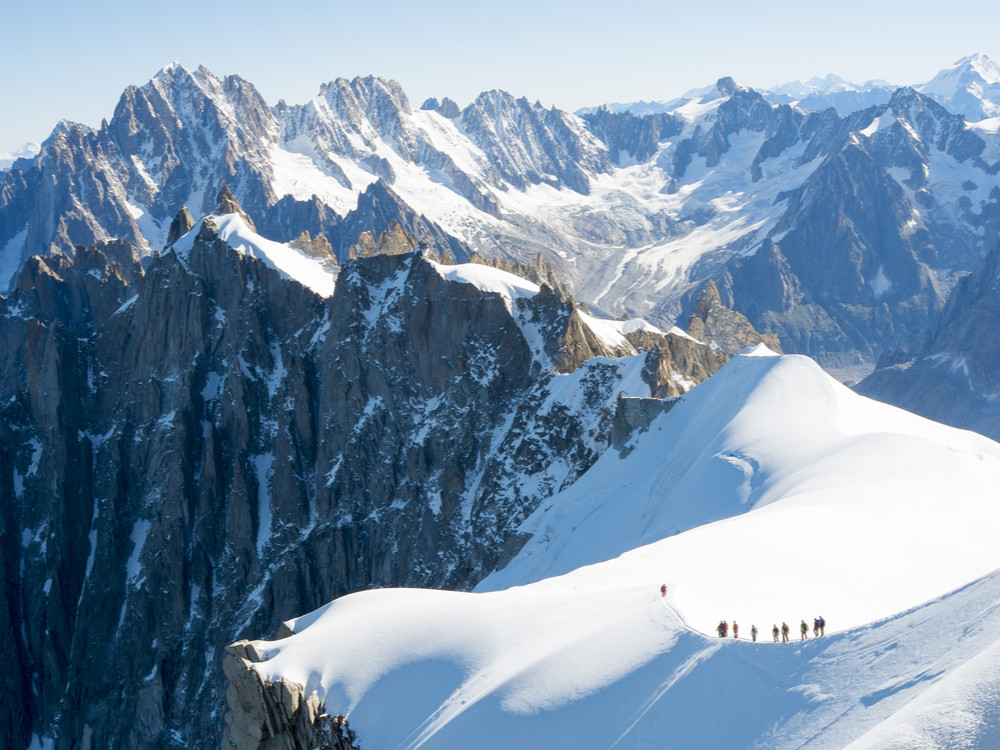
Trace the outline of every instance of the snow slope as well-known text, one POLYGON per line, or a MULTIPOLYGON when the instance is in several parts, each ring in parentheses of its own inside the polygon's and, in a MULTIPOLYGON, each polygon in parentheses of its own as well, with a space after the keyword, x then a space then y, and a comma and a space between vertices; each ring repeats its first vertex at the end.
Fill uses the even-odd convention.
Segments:
POLYGON ((1000 587, 1000 551, 993 536, 1000 520, 1000 446, 979 436, 941 426, 857 396, 828 377, 811 360, 757 351, 738 357, 634 439, 622 457, 612 450, 524 525, 532 538, 517 559, 471 593, 412 590, 370 591, 342 598, 294 622, 295 636, 257 646, 268 660, 255 667, 269 678, 286 677, 321 693, 330 712, 346 713, 365 748, 660 747, 985 747, 998 738, 1000 587), (827 638, 789 645, 735 643, 705 636, 721 618, 757 625, 766 641, 772 624, 823 614, 831 626, 827 638), (662 580, 671 586, 665 601, 657 591, 662 580))

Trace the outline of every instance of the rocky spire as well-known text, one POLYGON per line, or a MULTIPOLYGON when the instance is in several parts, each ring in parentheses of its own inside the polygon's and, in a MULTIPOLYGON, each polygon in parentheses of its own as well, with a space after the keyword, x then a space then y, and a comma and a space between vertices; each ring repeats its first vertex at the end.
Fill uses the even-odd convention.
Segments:
POLYGON ((710 279, 697 297, 695 313, 689 318, 687 332, 695 338, 709 344, 716 350, 730 357, 734 356, 744 349, 762 343, 777 353, 783 353, 778 337, 773 334, 760 334, 743 314, 723 306, 716 283, 710 279))
POLYGON ((168 233, 165 245, 165 249, 171 246, 181 237, 194 227, 195 222, 187 206, 182 206, 171 223, 168 233))
POLYGON ((370 257, 377 255, 399 255, 409 253, 420 244, 407 232, 402 228, 396 220, 392 218, 387 229, 376 239, 371 232, 366 230, 359 235, 357 243, 349 248, 349 258, 370 257))
POLYGON ((257 231, 254 223, 250 217, 243 209, 227 185, 223 185, 216 199, 217 205, 215 212, 217 215, 234 214, 238 214, 246 223, 253 233, 257 231))

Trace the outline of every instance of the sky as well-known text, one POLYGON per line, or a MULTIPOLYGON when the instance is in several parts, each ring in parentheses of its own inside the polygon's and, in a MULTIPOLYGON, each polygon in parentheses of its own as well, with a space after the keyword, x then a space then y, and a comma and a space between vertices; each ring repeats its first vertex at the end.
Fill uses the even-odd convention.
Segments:
POLYGON ((450 97, 463 106, 482 91, 497 88, 567 110, 613 101, 666 100, 729 75, 745 86, 765 87, 831 73, 856 81, 879 78, 900 84, 920 83, 967 54, 982 53, 1000 61, 1000 4, 992 0, 954 0, 947 5, 919 0, 843 0, 834 5, 785 0, 690 2, 640 0, 556 2, 541 0, 507 0, 503 3, 471 3, 466 0, 370 0, 366 2, 284 0, 280 3, 251 0, 156 4, 125 1, 8 0, 0 10, 0 152, 44 139, 61 118, 96 126, 111 115, 124 87, 142 84, 173 60, 193 69, 202 63, 217 75, 237 74, 253 83, 269 102, 303 103, 316 94, 321 83, 340 77, 374 74, 398 80, 415 106, 429 96, 450 97))

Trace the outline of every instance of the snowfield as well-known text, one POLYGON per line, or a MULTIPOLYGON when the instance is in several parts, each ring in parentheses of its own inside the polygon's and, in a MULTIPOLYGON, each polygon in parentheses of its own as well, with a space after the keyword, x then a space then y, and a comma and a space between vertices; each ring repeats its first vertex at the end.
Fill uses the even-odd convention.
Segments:
POLYGON ((688 394, 620 452, 610 449, 577 483, 553 498, 523 525, 531 540, 507 567, 486 579, 474 593, 388 589, 349 595, 293 622, 294 636, 256 645, 267 660, 255 666, 265 677, 290 679, 320 693, 330 713, 345 713, 364 748, 739 747, 786 748, 995 747, 1000 739, 1000 580, 1000 445, 855 395, 802 356, 776 357, 762 347, 744 354, 688 394), (713 637, 719 619, 740 622, 740 641, 713 637), (771 626, 789 623, 794 643, 773 645, 771 626), (823 614, 829 635, 813 640, 811 619, 823 614), (801 619, 810 623, 810 641, 797 643, 801 619), (748 643, 751 623, 760 628, 759 644, 748 643))

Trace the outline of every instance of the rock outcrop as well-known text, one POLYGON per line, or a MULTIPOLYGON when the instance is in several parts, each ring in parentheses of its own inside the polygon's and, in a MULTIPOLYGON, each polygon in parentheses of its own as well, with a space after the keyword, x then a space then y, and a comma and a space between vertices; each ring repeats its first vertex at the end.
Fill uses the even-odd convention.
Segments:
MULTIPOLYGON (((722 304, 718 288, 714 282, 709 281, 697 297, 695 312, 689 318, 687 331, 690 336, 701 341, 711 342, 712 349, 723 357, 723 363, 745 349, 762 343, 777 353, 782 353, 781 343, 775 334, 760 334, 750 323, 744 315, 728 308, 722 304)), ((721 364, 712 363, 709 369, 713 371, 718 370, 721 364)))
POLYGON ((222 750, 358 750, 355 737, 343 715, 330 716, 314 691, 306 697, 304 686, 284 680, 272 682, 263 679, 253 668, 253 664, 262 660, 251 642, 243 640, 227 646, 223 667, 228 682, 227 701, 230 708, 225 717, 226 727, 222 742, 222 750))

